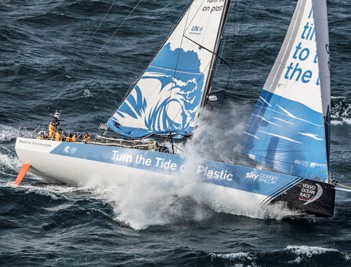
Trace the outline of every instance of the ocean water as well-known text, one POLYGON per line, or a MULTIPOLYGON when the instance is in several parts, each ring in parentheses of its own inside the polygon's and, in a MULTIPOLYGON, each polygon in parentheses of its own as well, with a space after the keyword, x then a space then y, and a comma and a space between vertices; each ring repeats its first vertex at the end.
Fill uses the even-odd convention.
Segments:
MULTIPOLYGON (((0 6, 0 265, 5 266, 269 266, 351 266, 351 194, 344 192, 337 192, 335 217, 329 219, 301 218, 279 207, 263 209, 250 207, 250 199, 229 203, 217 196, 206 194, 195 186, 190 188, 181 182, 170 188, 157 178, 153 184, 147 183, 140 176, 140 183, 131 184, 123 188, 105 188, 96 184, 78 186, 49 183, 45 178, 29 174, 20 187, 14 188, 13 183, 20 166, 13 147, 20 125, 32 128, 49 123, 49 114, 60 108, 65 120, 62 124, 65 129, 97 133, 98 124, 106 122, 128 90, 154 56, 188 4, 188 0, 142 1, 132 14, 128 15, 139 1, 135 0, 114 1, 110 0, 1 0, 0 6)), ((202 124, 189 147, 197 155, 214 157, 224 160, 231 160, 233 150, 227 147, 236 147, 243 126, 267 77, 285 35, 296 1, 278 0, 234 1, 225 32, 220 54, 232 67, 218 64, 212 90, 220 99, 203 113, 202 124)), ((331 52, 332 112, 331 169, 334 179, 351 186, 351 97, 350 93, 351 71, 351 3, 347 0, 337 0, 328 2, 331 52)))

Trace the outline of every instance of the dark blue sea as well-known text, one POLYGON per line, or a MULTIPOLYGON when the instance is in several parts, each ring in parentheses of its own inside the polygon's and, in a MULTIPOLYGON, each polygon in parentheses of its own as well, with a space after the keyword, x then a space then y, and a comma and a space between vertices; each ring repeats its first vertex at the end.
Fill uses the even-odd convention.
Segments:
MULTIPOLYGON (((67 130, 86 131, 99 134, 98 125, 107 121, 132 84, 144 70, 189 4, 189 0, 143 0, 131 14, 139 0, 0 0, 0 266, 274 266, 351 266, 351 193, 337 192, 335 214, 331 219, 291 217, 287 211, 275 209, 247 213, 245 208, 250 202, 225 203, 236 207, 226 212, 215 198, 210 198, 184 186, 170 190, 157 182, 132 184, 124 188, 105 188, 99 184, 78 186, 52 183, 41 177, 29 173, 20 187, 14 188, 13 182, 21 166, 14 149, 19 126, 34 128, 50 121, 50 113, 61 109, 64 120, 61 125, 67 130)), ((202 124, 190 145, 202 156, 231 160, 243 126, 270 71, 285 35, 296 1, 282 0, 239 0, 233 3, 221 48, 221 57, 232 66, 218 64, 212 89, 219 98, 203 113, 202 124)), ((331 52, 332 114, 331 167, 333 178, 346 185, 351 185, 351 2, 347 0, 328 0, 331 52)))

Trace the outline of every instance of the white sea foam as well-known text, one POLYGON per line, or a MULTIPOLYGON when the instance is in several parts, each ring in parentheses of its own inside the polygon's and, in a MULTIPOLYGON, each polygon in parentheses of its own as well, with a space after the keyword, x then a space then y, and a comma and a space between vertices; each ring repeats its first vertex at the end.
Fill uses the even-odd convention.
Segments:
POLYGON ((116 220, 137 230, 144 229, 151 225, 162 225, 185 220, 200 221, 208 217, 208 209, 188 199, 191 194, 191 190, 192 184, 186 184, 169 177, 155 176, 151 177, 130 177, 128 184, 106 188, 93 186, 96 196, 109 202, 113 207, 116 214, 116 220), (188 206, 190 201, 191 207, 188 206))
MULTIPOLYGON (((346 262, 349 261, 349 256, 343 253, 342 253, 335 249, 321 247, 313 246, 289 246, 283 251, 289 251, 296 255, 296 258, 287 262, 287 264, 296 265, 306 261, 310 262, 310 258, 316 255, 321 255, 326 254, 331 252, 334 253, 340 253, 344 258, 346 262)), ((256 259, 254 253, 244 252, 239 252, 235 253, 211 253, 210 255, 213 257, 217 257, 230 260, 237 263, 235 266, 257 266, 256 259)), ((280 252, 279 250, 275 252, 280 252)))
POLYGON ((62 199, 69 200, 71 199, 66 195, 74 192, 79 191, 82 189, 75 187, 56 185, 35 186, 29 185, 24 185, 20 187, 24 188, 22 189, 27 189, 26 194, 34 192, 35 193, 39 195, 48 196, 54 200, 62 199))
MULTIPOLYGON (((297 215, 280 204, 262 207, 260 200, 241 195, 240 191, 234 194, 232 190, 202 182, 198 177, 191 172, 184 171, 181 175, 170 177, 159 174, 146 174, 142 176, 131 173, 127 174, 119 173, 124 178, 129 179, 127 183, 107 188, 103 185, 92 182, 87 184, 87 188, 93 188, 96 196, 108 202, 113 206, 116 216, 116 220, 137 230, 146 228, 152 225, 161 225, 189 221, 196 222, 206 220, 221 212, 236 215, 242 215, 254 218, 265 219, 269 218, 279 220, 287 216, 297 215)), ((186 159, 185 165, 197 166, 201 158, 212 158, 228 162, 234 160, 233 154, 241 148, 235 144, 235 139, 240 136, 244 124, 238 124, 227 128, 217 129, 222 122, 218 121, 208 126, 200 126, 191 142, 181 148, 186 159)), ((234 114, 228 114, 234 121, 238 121, 243 112, 235 109, 234 114)), ((205 121, 209 118, 204 116, 205 121)))
POLYGON ((93 96, 89 89, 84 89, 83 94, 84 97, 87 98, 88 98, 93 96))
POLYGON ((253 257, 250 253, 246 252, 238 252, 236 253, 211 253, 211 256, 214 257, 218 257, 226 259, 244 259, 253 260, 253 257))
POLYGON ((21 164, 17 157, 10 154, 6 154, 0 153, 0 171, 6 173, 10 170, 16 171, 20 169, 21 164))
POLYGON ((220 258, 231 261, 235 264, 232 266, 241 267, 245 266, 248 267, 257 267, 260 265, 257 265, 255 256, 251 253, 245 252, 239 252, 235 253, 212 253, 209 255, 213 258, 220 258))
POLYGON ((347 255, 340 252, 336 249, 327 248, 314 246, 308 246, 302 245, 304 246, 289 246, 285 249, 297 255, 296 259, 288 262, 291 264, 297 264, 301 263, 304 259, 305 258, 310 258, 314 256, 315 255, 320 255, 325 254, 329 252, 337 252, 342 254, 345 258, 345 260, 349 260, 347 255))
POLYGON ((114 209, 117 221, 129 226, 136 230, 145 229, 153 225, 162 225, 183 222, 200 222, 212 218, 217 213, 222 212, 237 215, 244 215, 249 217, 262 219, 271 218, 279 220, 285 216, 295 215, 283 206, 278 204, 271 206, 262 206, 256 202, 249 198, 240 197, 236 196, 231 192, 219 187, 214 187, 197 180, 199 178, 189 175, 184 175, 170 178, 166 176, 145 174, 145 176, 128 176, 129 180, 127 184, 123 184, 106 188, 105 186, 94 184, 87 184, 87 188, 93 189, 93 195, 109 203, 114 209))
POLYGON ((290 245, 292 246, 287 246, 287 248, 286 249, 291 251, 295 254, 297 255, 301 255, 305 256, 310 257, 314 255, 324 254, 328 252, 339 252, 338 250, 334 249, 321 247, 313 246, 304 246, 306 245, 300 246, 294 246, 290 245))
POLYGON ((332 119, 331 124, 336 126, 341 125, 351 125, 351 118, 342 118, 337 120, 333 120, 332 119))
POLYGON ((3 125, 0 125, 0 142, 8 141, 12 140, 16 138, 18 134, 18 130, 12 127, 3 125))

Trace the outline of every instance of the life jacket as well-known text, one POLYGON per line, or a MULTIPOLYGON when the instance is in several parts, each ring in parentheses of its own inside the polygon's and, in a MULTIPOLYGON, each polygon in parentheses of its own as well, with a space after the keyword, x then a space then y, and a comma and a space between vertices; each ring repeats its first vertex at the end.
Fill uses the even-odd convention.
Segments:
POLYGON ((49 130, 48 137, 50 139, 53 137, 57 129, 56 125, 55 125, 51 123, 50 123, 48 127, 49 130))
POLYGON ((58 132, 56 132, 55 137, 55 141, 62 141, 62 134, 61 134, 58 132))
POLYGON ((72 139, 71 137, 71 142, 76 142, 76 140, 77 136, 75 135, 73 135, 72 139))
POLYGON ((71 138, 68 136, 67 136, 65 141, 68 142, 73 142, 72 139, 73 138, 71 138))

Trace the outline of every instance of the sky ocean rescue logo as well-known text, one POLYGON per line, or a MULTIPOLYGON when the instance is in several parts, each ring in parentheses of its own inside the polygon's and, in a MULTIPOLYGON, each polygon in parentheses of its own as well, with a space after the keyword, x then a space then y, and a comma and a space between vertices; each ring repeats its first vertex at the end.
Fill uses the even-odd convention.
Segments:
POLYGON ((261 173, 251 172, 247 172, 249 173, 246 173, 245 179, 253 179, 251 180, 256 181, 267 184, 276 184, 278 179, 277 176, 261 173))

